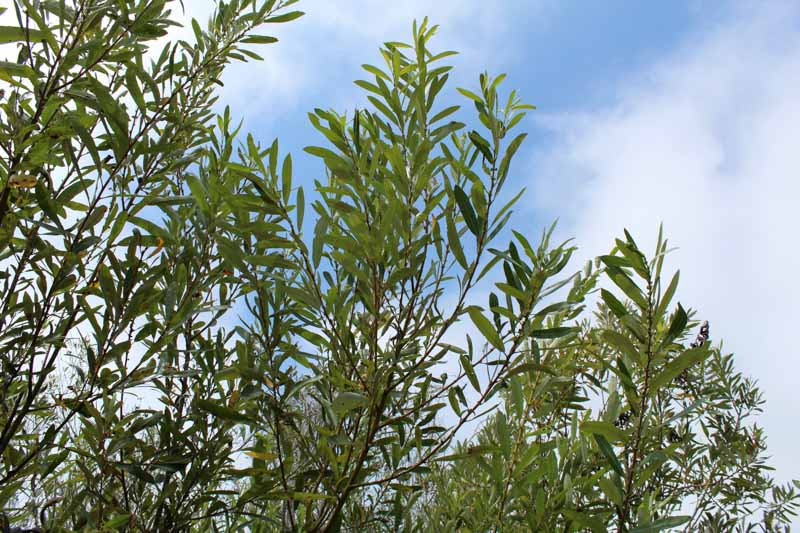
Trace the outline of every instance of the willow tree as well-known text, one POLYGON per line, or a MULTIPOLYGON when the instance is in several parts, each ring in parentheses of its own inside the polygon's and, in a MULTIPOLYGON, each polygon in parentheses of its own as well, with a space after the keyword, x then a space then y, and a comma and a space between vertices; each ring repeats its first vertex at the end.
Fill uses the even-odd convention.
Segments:
POLYGON ((220 410, 227 397, 256 383, 255 376, 263 376, 267 383, 243 410, 254 428, 252 478, 240 501, 259 515, 276 517, 283 528, 331 531, 342 528, 397 527, 418 494, 417 476, 429 471, 432 460, 446 450, 461 426, 482 416, 510 371, 528 357, 529 339, 565 336, 571 329, 547 324, 551 316, 568 313, 583 294, 558 304, 542 305, 543 300, 565 282, 558 279, 573 249, 544 242, 535 253, 525 238, 500 250, 492 247, 521 192, 503 204, 498 202, 524 134, 511 134, 530 106, 522 104, 514 92, 500 97, 501 77, 480 76, 477 91, 459 90, 474 106, 473 126, 452 120, 459 107, 436 105, 447 86, 450 67, 441 62, 452 53, 433 53, 427 46, 436 29, 423 22, 413 30, 413 44, 387 43, 381 52, 385 65, 364 67, 371 79, 358 81, 371 105, 349 116, 319 109, 309 116, 314 127, 322 133, 328 145, 305 148, 323 161, 327 176, 315 184, 313 234, 303 236, 304 190, 289 191, 289 180, 271 184, 256 152, 250 154, 251 181, 275 204, 284 229, 284 252, 252 276, 258 280, 247 299, 251 320, 239 349, 245 363, 225 375, 230 387, 218 394, 220 410), (482 309, 470 295, 481 280, 500 269, 513 272, 524 253, 532 254, 525 276, 514 274, 503 286, 509 298, 520 298, 513 311, 492 300, 482 309), (455 345, 447 333, 466 319, 480 333, 455 345))
POLYGON ((755 382, 735 370, 732 355, 723 353, 721 344, 711 344, 709 321, 698 322, 679 304, 673 306, 679 273, 662 285, 662 268, 667 245, 660 235, 654 256, 648 260, 627 232, 625 240, 617 240, 613 253, 597 259, 610 290, 601 288, 598 309, 592 320, 585 319, 574 342, 547 342, 540 346, 536 363, 510 378, 503 408, 483 426, 473 441, 461 443, 436 472, 416 513, 429 529, 440 528, 479 531, 618 531, 622 532, 679 531, 775 531, 787 529, 800 504, 800 482, 780 486, 770 477, 765 435, 754 421, 765 403, 755 382))
POLYGON ((0 63, 3 85, 0 112, 0 344, 0 503, 4 530, 11 522, 50 528, 112 528, 124 525, 141 530, 179 529, 227 506, 217 494, 233 446, 227 423, 204 415, 192 392, 206 389, 216 367, 224 367, 232 351, 217 321, 243 283, 232 276, 224 251, 231 245, 232 210, 247 209, 256 217, 271 208, 246 196, 241 178, 228 167, 234 147, 227 116, 217 117, 213 109, 224 68, 231 62, 258 58, 251 46, 277 40, 257 33, 261 26, 290 21, 302 13, 287 10, 292 0, 238 0, 220 2, 205 26, 192 19, 193 41, 169 40, 179 2, 162 0, 14 0, 12 14, 18 24, 0 27, 0 41, 15 49, 16 56, 0 63), (141 404, 135 398, 145 387, 157 391, 160 400, 141 404), (188 196, 206 185, 208 194, 188 196))

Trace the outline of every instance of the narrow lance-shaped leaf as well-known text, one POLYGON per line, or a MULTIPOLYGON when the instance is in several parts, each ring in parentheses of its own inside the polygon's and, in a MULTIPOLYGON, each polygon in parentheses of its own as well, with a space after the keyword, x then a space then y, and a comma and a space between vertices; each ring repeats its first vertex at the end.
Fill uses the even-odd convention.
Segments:
POLYGON ((252 35, 243 39, 242 42, 245 44, 269 44, 277 42, 279 40, 275 37, 263 35, 252 35))
POLYGON ((665 348, 684 332, 688 320, 688 316, 682 306, 678 303, 678 307, 675 313, 668 329, 661 342, 661 349, 665 348))
POLYGON ((494 163, 494 156, 488 143, 477 131, 472 131, 469 133, 469 137, 473 144, 481 153, 485 159, 491 163, 494 163))
POLYGON ((480 226, 476 215, 468 196, 460 186, 455 186, 454 189, 455 200, 464 219, 467 226, 473 234, 477 236, 480 232, 480 226))
POLYGON ((629 242, 629 244, 618 239, 616 241, 619 250, 629 262, 631 266, 642 279, 648 279, 650 275, 648 266, 642 253, 629 242))
POLYGON ((285 158, 283 163, 281 175, 282 179, 282 191, 284 202, 288 202, 290 197, 292 185, 292 161, 291 156, 289 153, 285 158))
POLYGON ((501 412, 497 412, 497 423, 498 437, 502 453, 507 460, 511 455, 512 447, 510 432, 505 413, 501 412))
POLYGON ((593 436, 601 452, 608 460, 612 469, 621 477, 624 477, 624 473, 621 464, 608 440, 602 435, 594 432, 593 436))
POLYGON ((364 406, 368 404, 368 399, 362 394, 354 392, 342 392, 333 401, 332 405, 334 412, 340 415, 364 406))
POLYGON ((618 506, 622 506, 623 502, 621 493, 614 482, 607 477, 603 477, 598 480, 598 484, 603 492, 609 500, 613 503, 618 506))
POLYGON ((265 23, 283 23, 291 21, 296 19, 304 15, 306 13, 299 11, 295 11, 271 17, 265 20, 265 23))
POLYGON ((478 307, 472 306, 467 311, 472 321, 481 333, 490 344, 499 351, 504 352, 505 350, 503 343, 499 335, 490 321, 486 318, 478 307))
POLYGON ((680 271, 676 271, 666 289, 663 293, 659 301, 655 316, 660 318, 665 312, 670 303, 678 285, 680 275, 680 271))
POLYGON ((298 231, 302 231, 302 228, 304 219, 305 203, 304 192, 302 186, 300 186, 297 191, 296 198, 296 222, 298 231))
POLYGON ((625 336, 617 331, 611 330, 604 330, 601 335, 603 339, 610 344, 617 350, 623 354, 628 356, 632 361, 639 361, 640 357, 639 352, 630 340, 625 336))
POLYGON ((677 527, 686 523, 692 518, 686 515, 679 515, 681 516, 676 516, 658 519, 648 524, 635 527, 630 530, 630 533, 653 533, 677 527))
POLYGON ((507 176, 510 166, 511 161, 515 154, 527 135, 525 132, 516 136, 507 147, 499 168, 498 177, 501 183, 507 176))
POLYGON ((204 50, 205 45, 205 41, 203 33, 197 20, 193 18, 191 22, 192 28, 195 35, 197 45, 201 51, 204 50))
POLYGON ((470 360, 465 354, 461 354, 460 357, 461 364, 471 384, 476 391, 479 392, 481 391, 480 383, 479 382, 473 366, 470 360))
POLYGON ((621 442, 625 440, 626 436, 625 432, 612 424, 607 422, 597 421, 586 421, 581 424, 582 431, 593 434, 597 434, 601 435, 611 442, 621 442))
POLYGON ((628 314, 628 309, 610 292, 605 289, 601 289, 601 297, 605 303, 614 314, 619 318, 620 318, 628 314))
POLYGON ((45 37, 43 32, 33 29, 28 29, 16 26, 0 26, 0 44, 3 44, 20 41, 29 41, 34 42, 43 40, 45 37))
POLYGON ((252 423, 253 421, 247 416, 235 410, 214 401, 202 399, 195 400, 198 408, 224 420, 243 423, 252 423))
POLYGON ((468 266, 466 258, 460 241, 460 237, 456 228, 453 218, 450 214, 446 214, 446 219, 448 244, 456 260, 462 268, 466 269, 468 266))
POLYGON ((530 334, 532 338, 547 339, 551 339, 560 338, 569 335, 578 331, 577 328, 571 327, 552 327, 554 328, 540 329, 534 329, 530 334))
POLYGON ((686 369, 705 360, 711 354, 710 350, 705 346, 689 349, 665 365, 661 372, 652 379, 652 390, 655 391, 666 385, 678 376, 686 369))
POLYGON ((642 309, 646 309, 648 306, 647 302, 641 290, 621 268, 607 264, 606 271, 609 278, 632 300, 642 309))

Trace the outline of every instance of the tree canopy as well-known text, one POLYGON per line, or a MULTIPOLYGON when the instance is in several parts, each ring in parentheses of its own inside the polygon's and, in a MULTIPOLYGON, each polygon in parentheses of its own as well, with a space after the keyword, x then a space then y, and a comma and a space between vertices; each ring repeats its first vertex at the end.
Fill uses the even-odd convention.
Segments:
POLYGON ((0 42, 16 47, 16 61, 0 62, 0 262, 0 530, 5 531, 732 531, 775 531, 789 523, 800 501, 800 484, 776 485, 768 471, 765 436, 754 420, 764 403, 755 382, 735 370, 732 356, 711 340, 709 324, 675 301, 679 277, 663 271, 668 244, 660 232, 653 255, 646 255, 628 232, 609 244, 611 252, 572 271, 573 244, 553 242, 553 226, 539 233, 507 227, 522 190, 505 190, 525 134, 517 132, 531 106, 503 85, 505 76, 480 75, 474 87, 458 89, 470 112, 440 103, 449 86, 449 53, 431 49, 436 26, 414 22, 410 43, 384 42, 381 66, 365 65, 366 79, 357 81, 369 105, 344 113, 316 108, 308 117, 320 141, 304 150, 324 164, 324 177, 295 180, 291 156, 241 131, 230 111, 217 108, 222 72, 231 62, 259 60, 258 47, 277 40, 260 32, 301 17, 294 0, 221 0, 205 25, 192 19, 193 40, 170 39, 180 2, 164 0, 13 0, 16 26, 0 26, 0 42), (480 283, 494 286, 485 302, 477 301, 480 283))

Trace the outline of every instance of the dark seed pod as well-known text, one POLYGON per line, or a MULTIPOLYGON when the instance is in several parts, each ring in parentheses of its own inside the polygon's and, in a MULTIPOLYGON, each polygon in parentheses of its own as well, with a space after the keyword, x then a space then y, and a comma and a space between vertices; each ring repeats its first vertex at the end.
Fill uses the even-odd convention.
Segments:
POLYGON ((701 326, 698 334, 696 338, 690 345, 693 348, 697 348, 703 346, 708 339, 710 330, 708 321, 704 321, 701 326))
POLYGON ((614 423, 615 426, 619 428, 623 428, 628 426, 630 422, 631 416, 631 411, 629 410, 621 413, 617 418, 614 423))

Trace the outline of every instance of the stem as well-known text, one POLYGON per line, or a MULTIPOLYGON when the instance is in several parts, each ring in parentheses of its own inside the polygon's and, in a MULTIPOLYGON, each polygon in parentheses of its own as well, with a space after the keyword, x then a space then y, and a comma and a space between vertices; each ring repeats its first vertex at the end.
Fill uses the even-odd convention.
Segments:
POLYGON ((633 449, 633 454, 626 473, 624 486, 625 492, 622 508, 618 510, 620 532, 627 532, 633 496, 632 486, 636 469, 640 460, 640 448, 644 423, 646 414, 652 356, 653 330, 653 319, 654 293, 652 284, 651 275, 648 270, 647 289, 647 307, 646 311, 647 317, 647 341, 645 349, 646 363, 639 412, 637 419, 633 449))

